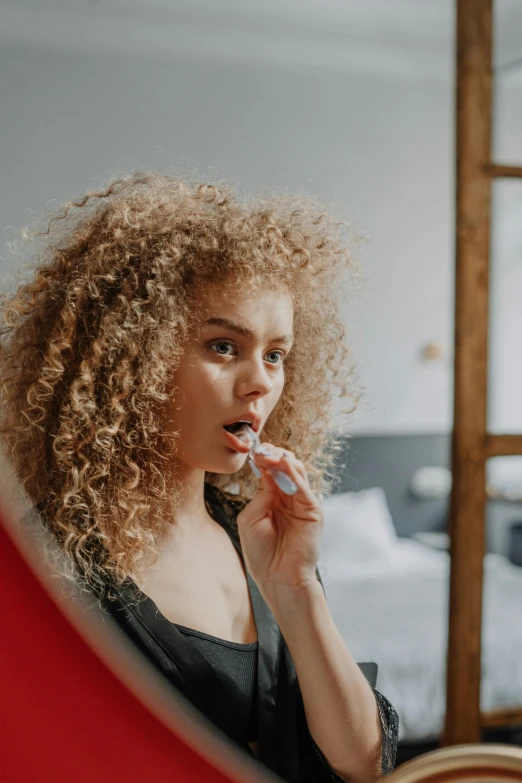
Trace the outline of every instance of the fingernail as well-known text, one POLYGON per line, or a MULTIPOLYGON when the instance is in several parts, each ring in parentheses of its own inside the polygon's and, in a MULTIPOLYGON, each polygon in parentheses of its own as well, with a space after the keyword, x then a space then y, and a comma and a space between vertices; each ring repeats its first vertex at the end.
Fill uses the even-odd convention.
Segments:
POLYGON ((255 474, 257 478, 261 478, 261 473, 260 471, 253 461, 249 459, 249 464, 251 468, 253 473, 255 474))

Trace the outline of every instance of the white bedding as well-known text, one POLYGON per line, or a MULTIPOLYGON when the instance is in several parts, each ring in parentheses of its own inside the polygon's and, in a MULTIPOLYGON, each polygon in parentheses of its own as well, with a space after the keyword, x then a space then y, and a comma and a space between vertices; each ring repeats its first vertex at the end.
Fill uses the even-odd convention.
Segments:
MULTIPOLYGON (((432 549, 414 540, 398 538, 370 559, 361 562, 323 553, 319 565, 330 610, 343 639, 357 661, 376 661, 379 667, 377 687, 393 704, 400 716, 400 740, 436 739, 442 733, 445 705, 445 654, 447 642, 449 573, 449 556, 447 552, 432 549)), ((513 565, 500 554, 488 554, 485 559, 481 709, 522 706, 522 568, 513 565)))

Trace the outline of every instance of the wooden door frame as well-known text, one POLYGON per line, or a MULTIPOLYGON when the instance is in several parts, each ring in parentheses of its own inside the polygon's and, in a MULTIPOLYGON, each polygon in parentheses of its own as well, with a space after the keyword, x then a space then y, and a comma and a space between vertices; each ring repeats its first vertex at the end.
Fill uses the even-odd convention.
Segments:
POLYGON ((480 714, 483 562, 485 551, 486 463, 491 456, 522 455, 522 435, 494 435, 487 432, 489 284, 491 205, 491 182, 494 177, 522 177, 522 167, 495 165, 491 160, 493 76, 492 69, 493 0, 457 0, 456 159, 456 247, 454 423, 452 438, 452 461, 453 483, 449 524, 451 557, 447 673, 447 706, 443 745, 480 742, 483 727, 522 723, 522 708, 480 714))

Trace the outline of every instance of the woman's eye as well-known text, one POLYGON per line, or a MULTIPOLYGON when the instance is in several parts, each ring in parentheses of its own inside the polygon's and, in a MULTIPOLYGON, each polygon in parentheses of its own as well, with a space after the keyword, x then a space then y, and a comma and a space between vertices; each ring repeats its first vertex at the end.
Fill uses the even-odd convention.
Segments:
MULTIPOLYGON (((210 346, 211 349, 215 349, 219 347, 220 346, 232 346, 232 343, 225 341, 221 341, 219 342, 214 344, 210 346)), ((224 354, 219 351, 215 351, 220 355, 227 355, 229 354, 224 354)))
MULTIPOLYGON (((221 356, 227 356, 232 354, 223 352, 219 349, 225 346, 225 350, 230 347, 234 348, 234 344, 228 341, 220 341, 210 345, 210 349, 216 353, 221 356)), ((279 358, 280 360, 271 361, 268 363, 274 364, 283 363, 284 359, 284 353, 281 351, 270 351, 268 356, 274 356, 279 358)))
MULTIPOLYGON (((280 363, 283 363, 284 357, 283 352, 279 351, 271 351, 269 355, 275 356, 280 358, 280 363)), ((270 362, 275 364, 278 362, 270 362)))

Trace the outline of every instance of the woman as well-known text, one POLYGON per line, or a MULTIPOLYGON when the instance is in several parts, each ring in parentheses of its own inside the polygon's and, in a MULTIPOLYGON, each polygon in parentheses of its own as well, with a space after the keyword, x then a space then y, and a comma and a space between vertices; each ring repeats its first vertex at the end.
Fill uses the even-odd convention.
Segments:
POLYGON ((392 770, 397 746, 397 715, 387 700, 371 687, 341 639, 328 609, 317 569, 323 519, 319 495, 330 488, 327 476, 340 445, 327 433, 334 385, 349 397, 352 369, 338 312, 344 296, 343 281, 354 264, 341 236, 343 223, 319 211, 311 200, 283 195, 240 206, 228 187, 190 187, 168 176, 151 172, 130 174, 64 208, 36 238, 43 243, 33 278, 4 301, 0 374, 3 438, 8 454, 43 520, 75 569, 76 581, 92 594, 158 669, 233 742, 288 781, 370 781, 392 770), (247 465, 247 448, 231 431, 243 419, 260 435, 261 447, 247 465), (298 489, 286 495, 273 480, 273 469, 282 470, 298 489))

